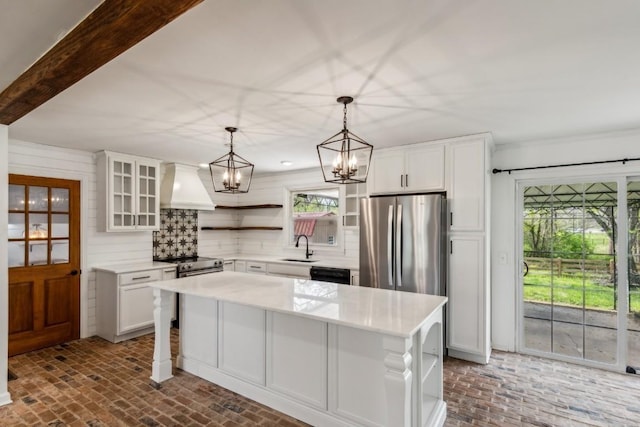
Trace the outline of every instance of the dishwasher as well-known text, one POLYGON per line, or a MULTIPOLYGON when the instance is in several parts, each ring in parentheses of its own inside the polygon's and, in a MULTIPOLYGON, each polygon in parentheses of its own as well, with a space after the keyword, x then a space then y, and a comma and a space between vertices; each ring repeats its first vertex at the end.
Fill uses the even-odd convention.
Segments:
POLYGON ((350 273, 350 269, 338 268, 326 267, 312 266, 310 270, 310 276, 311 280, 336 283, 341 284, 349 285, 351 280, 350 273))

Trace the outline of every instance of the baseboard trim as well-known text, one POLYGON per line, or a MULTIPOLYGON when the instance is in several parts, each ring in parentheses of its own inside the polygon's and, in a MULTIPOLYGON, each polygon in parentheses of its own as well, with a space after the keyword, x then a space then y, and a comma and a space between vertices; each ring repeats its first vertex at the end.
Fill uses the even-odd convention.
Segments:
POLYGON ((11 396, 10 398, 10 393, 6 392, 7 393, 1 393, 0 396, 0 406, 4 406, 12 403, 11 396))

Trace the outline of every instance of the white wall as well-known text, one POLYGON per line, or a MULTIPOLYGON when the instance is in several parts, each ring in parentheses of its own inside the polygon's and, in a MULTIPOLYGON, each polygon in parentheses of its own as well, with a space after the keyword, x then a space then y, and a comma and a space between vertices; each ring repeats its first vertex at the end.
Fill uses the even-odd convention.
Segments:
MULTIPOLYGON (((492 342, 493 348, 510 351, 516 351, 516 286, 519 274, 516 270, 518 255, 516 245, 519 230, 516 230, 516 213, 519 208, 517 199, 517 182, 538 179, 574 180, 578 181, 596 176, 640 175, 640 160, 623 165, 619 163, 593 166, 570 167, 497 174, 492 176, 492 326, 492 342), (506 257, 506 264, 500 261, 506 257)), ((492 166, 501 169, 618 159, 640 157, 640 130, 574 137, 564 139, 541 141, 531 141, 530 143, 497 145, 493 155, 492 166)))
POLYGON ((0 254, 4 254, 0 258, 0 406, 5 405, 11 402, 7 387, 8 355, 8 259, 6 255, 8 252, 8 238, 7 234, 8 228, 3 224, 8 224, 8 127, 4 125, 0 125, 0 254))
MULTIPOLYGON (((92 270, 94 265, 125 262, 148 261, 152 259, 152 232, 115 233, 97 232, 96 214, 99 209, 96 190, 96 164, 92 153, 37 144, 10 139, 8 151, 8 167, 10 173, 76 180, 81 182, 81 326, 81 337, 93 336, 96 332, 95 315, 95 274, 92 270)), ((5 192, 8 185, 2 185, 5 192)), ((6 243, 6 238, 2 238, 2 242, 6 243)), ((6 208, 1 211, 7 212, 6 208)))
MULTIPOLYGON (((261 231, 245 231, 199 231, 199 256, 254 255, 299 257, 304 255, 304 248, 295 248, 286 244, 286 230, 278 231, 269 230, 261 231)), ((213 188, 209 176, 202 173, 201 177, 211 196, 214 203, 222 205, 273 204, 285 204, 285 192, 282 188, 312 188, 324 183, 320 169, 312 169, 257 176, 253 178, 249 193, 231 196, 213 192, 213 188)), ((284 227, 286 208, 281 209, 219 210, 211 212, 199 212, 199 226, 265 226, 284 227)), ((357 231, 352 229, 344 229, 340 250, 330 249, 314 248, 314 258, 331 259, 339 259, 354 266, 358 266, 358 256, 359 236, 357 231)))

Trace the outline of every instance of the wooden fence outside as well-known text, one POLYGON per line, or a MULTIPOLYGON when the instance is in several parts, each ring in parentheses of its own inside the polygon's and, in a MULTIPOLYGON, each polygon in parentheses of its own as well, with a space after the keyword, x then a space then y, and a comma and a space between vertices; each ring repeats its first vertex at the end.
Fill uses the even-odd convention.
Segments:
POLYGON ((525 257, 524 259, 528 266, 529 270, 543 270, 552 271, 557 275, 577 275, 587 273, 598 276, 609 276, 613 279, 615 272, 615 262, 613 258, 609 259, 597 260, 552 258, 525 257))

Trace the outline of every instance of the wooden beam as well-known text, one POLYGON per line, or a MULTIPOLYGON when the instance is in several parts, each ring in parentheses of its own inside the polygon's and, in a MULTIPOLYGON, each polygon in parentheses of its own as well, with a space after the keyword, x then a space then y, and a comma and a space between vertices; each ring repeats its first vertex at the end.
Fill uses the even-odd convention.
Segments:
POLYGON ((9 125, 63 91, 198 4, 204 0, 106 0, 0 94, 0 124, 9 125))

